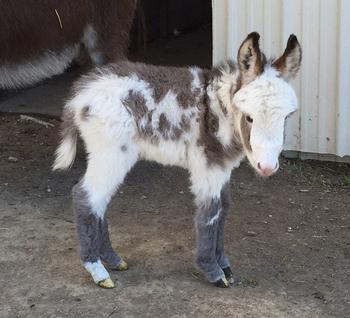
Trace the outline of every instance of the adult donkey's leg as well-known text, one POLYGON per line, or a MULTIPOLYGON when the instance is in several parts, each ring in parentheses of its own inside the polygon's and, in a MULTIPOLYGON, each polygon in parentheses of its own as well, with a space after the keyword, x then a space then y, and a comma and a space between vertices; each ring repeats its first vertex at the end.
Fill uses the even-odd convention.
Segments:
POLYGON ((222 210, 219 216, 218 222, 217 235, 216 258, 219 265, 223 270, 226 278, 231 285, 233 282, 233 275, 228 257, 224 253, 224 224, 226 220, 227 214, 229 213, 231 202, 231 191, 229 181, 223 188, 221 192, 222 210))
MULTIPOLYGON (((87 170, 84 177, 73 189, 73 197, 76 220, 76 225, 80 248, 80 254, 83 265, 89 272, 97 285, 106 288, 111 288, 115 286, 101 261, 101 254, 106 256, 106 251, 100 249, 106 247, 106 238, 100 234, 107 234, 107 229, 104 225, 105 212, 108 204, 111 198, 118 186, 124 179, 124 177, 137 160, 137 151, 130 145, 127 151, 121 151, 120 146, 112 143, 108 143, 99 137, 99 149, 94 154, 90 153, 87 170)), ((116 258, 119 259, 118 255, 114 253, 116 258)), ((111 254, 111 246, 109 251, 111 254)))

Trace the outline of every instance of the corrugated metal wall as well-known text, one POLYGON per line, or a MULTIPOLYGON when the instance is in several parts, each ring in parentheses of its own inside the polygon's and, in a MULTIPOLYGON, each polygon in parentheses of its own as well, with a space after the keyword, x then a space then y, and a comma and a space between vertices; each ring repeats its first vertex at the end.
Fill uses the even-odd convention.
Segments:
POLYGON ((258 31, 261 36, 261 45, 267 56, 282 54, 285 47, 288 36, 292 33, 296 34, 303 48, 303 62, 300 75, 293 83, 300 101, 300 110, 287 122, 285 149, 307 153, 330 154, 341 156, 350 155, 350 0, 218 0, 213 0, 213 53, 214 63, 228 57, 236 59, 237 50, 240 44, 247 34, 252 31, 258 31))

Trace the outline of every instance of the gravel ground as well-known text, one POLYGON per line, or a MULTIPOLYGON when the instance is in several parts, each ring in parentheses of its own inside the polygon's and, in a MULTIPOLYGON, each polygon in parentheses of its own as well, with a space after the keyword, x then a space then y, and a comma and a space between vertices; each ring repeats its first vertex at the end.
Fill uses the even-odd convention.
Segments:
POLYGON ((130 269, 123 273, 111 273, 118 286, 112 290, 103 290, 94 285, 89 276, 80 265, 77 251, 71 204, 70 190, 83 174, 85 164, 83 149, 79 150, 78 157, 71 171, 67 173, 52 173, 50 167, 57 142, 59 122, 55 119, 41 118, 54 126, 46 127, 37 123, 21 121, 19 115, 2 114, 0 120, 0 317, 238 317, 349 317, 350 307, 350 213, 350 165, 282 160, 281 171, 267 181, 257 177, 251 168, 244 163, 232 174, 232 193, 234 204, 226 226, 226 249, 231 259, 236 278, 236 284, 231 289, 218 289, 207 283, 194 266, 193 198, 188 189, 188 175, 183 169, 163 167, 153 163, 140 162, 132 171, 114 199, 109 210, 110 231, 113 245, 129 263, 130 269))

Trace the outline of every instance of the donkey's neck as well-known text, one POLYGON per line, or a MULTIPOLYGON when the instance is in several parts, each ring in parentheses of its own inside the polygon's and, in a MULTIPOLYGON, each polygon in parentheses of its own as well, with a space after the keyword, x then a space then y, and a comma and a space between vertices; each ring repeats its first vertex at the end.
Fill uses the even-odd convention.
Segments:
MULTIPOLYGON (((241 79, 238 67, 233 61, 226 61, 215 67, 208 73, 207 86, 206 93, 208 97, 207 100, 209 109, 212 114, 218 118, 218 125, 216 134, 218 139, 225 146, 232 144, 232 138, 238 139, 237 114, 234 108, 233 101, 234 94, 238 91, 241 86, 241 79)), ((240 140, 236 140, 237 144, 240 140)))
POLYGON ((198 144, 202 145, 209 164, 214 164, 227 167, 234 161, 242 157, 243 149, 241 140, 235 128, 235 114, 232 105, 232 99, 235 92, 239 86, 239 73, 235 64, 231 62, 226 62, 215 68, 205 74, 206 82, 203 103, 201 108, 200 133, 198 144))

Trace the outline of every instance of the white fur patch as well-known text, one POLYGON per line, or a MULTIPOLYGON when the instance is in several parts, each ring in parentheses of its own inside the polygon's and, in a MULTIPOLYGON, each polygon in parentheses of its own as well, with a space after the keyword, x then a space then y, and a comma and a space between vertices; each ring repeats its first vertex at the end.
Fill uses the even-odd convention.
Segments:
POLYGON ((83 265, 88 272, 90 273, 93 279, 96 284, 106 279, 110 278, 110 276, 109 274, 99 259, 97 262, 87 262, 83 263, 83 265))
POLYGON ((69 66, 73 59, 77 57, 79 50, 79 44, 64 48, 61 52, 48 51, 37 57, 31 60, 18 63, 0 65, 0 88, 5 89, 22 87, 32 85, 44 79, 49 78, 55 75, 63 73, 65 69, 69 66))
POLYGON ((55 162, 53 166, 53 170, 65 170, 69 168, 70 168, 74 160, 76 153, 76 136, 68 136, 66 140, 65 138, 61 143, 56 151, 55 162))
POLYGON ((214 216, 210 219, 208 221, 206 225, 208 226, 212 225, 216 222, 217 222, 222 211, 222 208, 220 208, 215 216, 214 216))
MULTIPOLYGON (((252 152, 247 152, 247 156, 253 167, 257 168, 259 162, 262 166, 275 167, 280 153, 282 151, 284 138, 284 125, 286 117, 297 109, 297 99, 294 91, 291 85, 278 76, 277 71, 271 67, 267 67, 262 75, 258 77, 253 81, 239 90, 234 97, 234 103, 239 110, 253 119, 250 137, 250 141, 252 152)), ((240 129, 239 117, 234 125, 240 129)))
POLYGON ((81 135, 84 141, 88 155, 88 165, 86 173, 83 180, 83 188, 88 194, 89 201, 95 215, 102 218, 105 212, 107 204, 119 185, 123 182, 125 176, 138 159, 138 149, 132 140, 136 132, 134 120, 124 106, 122 101, 132 89, 139 88, 140 83, 133 79, 123 80, 115 76, 102 77, 90 83, 84 88, 73 99, 69 101, 67 106, 75 113, 75 119, 81 135), (81 118, 80 114, 85 106, 89 106, 89 113, 87 117, 81 118))
POLYGON ((217 166, 208 167, 207 161, 205 156, 201 149, 192 148, 189 152, 189 158, 188 167, 191 174, 190 178, 192 183, 191 189, 194 194, 196 198, 197 204, 209 203, 212 198, 216 199, 220 198, 221 191, 223 187, 230 179, 231 171, 233 167, 238 166, 242 158, 240 156, 236 161, 226 164, 228 165, 224 168, 217 166))

